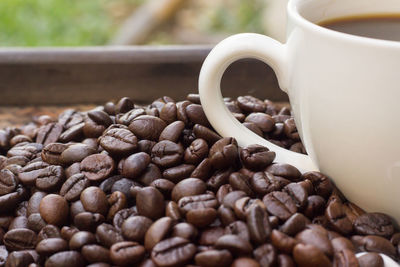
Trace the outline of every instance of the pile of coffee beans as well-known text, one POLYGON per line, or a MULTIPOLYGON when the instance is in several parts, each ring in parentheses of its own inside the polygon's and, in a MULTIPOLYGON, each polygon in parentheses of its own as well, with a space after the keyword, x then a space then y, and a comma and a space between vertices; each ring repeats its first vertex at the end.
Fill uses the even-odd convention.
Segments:
MULTIPOLYGON (((162 97, 147 106, 137 106, 130 98, 123 98, 117 103, 110 102, 87 112, 66 109, 57 119, 43 115, 33 123, 21 127, 0 129, 0 266, 98 266, 219 266, 286 266, 384 266, 380 253, 399 260, 400 236, 387 214, 367 213, 348 201, 324 174, 317 172, 300 173, 294 166, 282 163, 273 163, 276 153, 258 145, 239 147, 234 138, 221 138, 211 127, 201 107, 198 95, 188 95, 187 100, 176 102, 169 97, 162 97), (363 256, 356 259, 356 252, 368 252, 363 256)), ((247 96, 226 100, 227 106, 242 123, 260 135, 294 151, 304 151, 288 108, 278 109, 273 103, 247 96)))

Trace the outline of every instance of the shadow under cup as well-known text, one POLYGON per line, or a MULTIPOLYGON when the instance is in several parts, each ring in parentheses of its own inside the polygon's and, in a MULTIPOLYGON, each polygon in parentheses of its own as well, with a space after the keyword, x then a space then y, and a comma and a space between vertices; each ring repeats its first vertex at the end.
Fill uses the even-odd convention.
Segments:
POLYGON ((288 9, 288 37, 287 46, 290 69, 288 88, 288 93, 300 135, 309 155, 318 166, 321 172, 328 174, 347 198, 369 212, 385 212, 400 222, 400 210, 397 206, 400 201, 400 125, 398 125, 400 114, 400 42, 396 42, 362 37, 329 30, 315 24, 331 19, 363 15, 371 15, 400 14, 400 6, 398 0, 291 0, 288 9))

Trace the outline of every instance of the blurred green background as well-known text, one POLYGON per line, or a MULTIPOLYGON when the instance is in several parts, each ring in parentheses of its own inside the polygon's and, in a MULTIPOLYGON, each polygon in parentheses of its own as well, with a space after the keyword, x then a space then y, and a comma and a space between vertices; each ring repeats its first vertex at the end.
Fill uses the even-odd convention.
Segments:
MULTIPOLYGON (((149 1, 143 0, 0 0, 0 46, 84 46, 109 44, 126 20, 149 1)), ((210 43, 214 43, 230 34, 238 32, 264 32, 262 25, 262 15, 266 5, 264 0, 185 0, 171 16, 147 35, 143 43, 151 44, 210 43)))

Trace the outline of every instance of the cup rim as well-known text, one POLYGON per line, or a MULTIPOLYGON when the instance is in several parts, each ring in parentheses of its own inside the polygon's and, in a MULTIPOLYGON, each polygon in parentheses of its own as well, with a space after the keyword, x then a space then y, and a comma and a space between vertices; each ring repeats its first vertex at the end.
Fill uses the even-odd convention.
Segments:
POLYGON ((360 45, 365 45, 378 46, 390 48, 400 48, 400 41, 387 40, 361 36, 340 32, 326 28, 310 21, 300 14, 299 9, 299 3, 305 0, 289 0, 287 7, 288 18, 294 19, 296 25, 299 25, 310 31, 317 33, 320 35, 330 38, 345 40, 346 41, 358 43, 360 45))

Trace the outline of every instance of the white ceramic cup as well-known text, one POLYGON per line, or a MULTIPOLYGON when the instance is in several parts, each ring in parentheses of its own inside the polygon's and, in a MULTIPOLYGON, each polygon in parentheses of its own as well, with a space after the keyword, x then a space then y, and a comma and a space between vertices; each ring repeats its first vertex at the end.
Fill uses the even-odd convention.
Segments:
POLYGON ((234 136, 240 145, 244 146, 256 143, 264 145, 277 153, 276 161, 292 164, 302 171, 318 170, 330 176, 347 198, 369 212, 385 212, 400 222, 400 178, 400 42, 374 39, 341 33, 318 26, 316 23, 330 19, 355 15, 400 13, 400 0, 291 0, 288 5, 287 43, 283 44, 263 35, 247 33, 235 35, 224 40, 213 49, 203 64, 199 79, 199 91, 202 105, 207 116, 214 129, 223 136, 234 136), (231 63, 242 58, 255 58, 263 61, 273 68, 278 78, 281 89, 288 93, 298 130, 310 157, 283 149, 265 140, 244 127, 233 117, 225 106, 221 94, 220 83, 223 73, 231 63))

